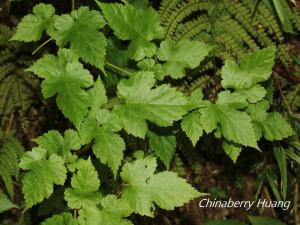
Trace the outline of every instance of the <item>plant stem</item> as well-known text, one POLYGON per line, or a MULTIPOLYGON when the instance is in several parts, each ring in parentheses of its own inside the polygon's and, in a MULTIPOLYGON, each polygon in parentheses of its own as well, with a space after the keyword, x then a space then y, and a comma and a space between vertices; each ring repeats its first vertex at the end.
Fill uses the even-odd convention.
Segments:
POLYGON ((105 60, 105 65, 110 68, 114 70, 116 70, 122 73, 122 74, 119 75, 123 75, 123 74, 127 76, 130 76, 132 73, 120 67, 106 61, 105 60))
POLYGON ((72 11, 75 10, 75 0, 72 0, 72 11))
POLYGON ((32 52, 32 55, 36 54, 38 51, 48 43, 53 40, 53 37, 50 38, 43 43, 32 52))
POLYGON ((299 221, 298 210, 299 192, 299 186, 297 182, 297 180, 295 181, 294 194, 294 208, 293 206, 294 212, 294 219, 295 224, 299 224, 300 220, 299 221))
POLYGON ((7 135, 12 126, 14 115, 13 111, 10 115, 9 121, 4 133, 6 135, 7 135))

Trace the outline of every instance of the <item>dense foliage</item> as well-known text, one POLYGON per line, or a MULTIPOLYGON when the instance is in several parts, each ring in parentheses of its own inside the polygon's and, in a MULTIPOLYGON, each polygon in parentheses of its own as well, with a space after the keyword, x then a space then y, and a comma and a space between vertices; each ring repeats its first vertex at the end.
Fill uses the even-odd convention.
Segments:
MULTIPOLYGON (((288 196, 288 167, 293 173, 299 171, 299 122, 292 110, 298 110, 297 106, 291 110, 289 105, 294 99, 283 95, 289 115, 283 110, 279 112, 274 96, 276 92, 272 76, 277 59, 285 70, 296 71, 297 67, 290 68, 294 60, 284 43, 284 34, 299 31, 299 13, 285 1, 283 5, 274 0, 274 5, 252 1, 163 1, 158 12, 145 1, 137 1, 118 3, 104 3, 97 0, 94 8, 80 5, 68 14, 59 14, 53 5, 41 3, 34 6, 31 13, 22 18, 9 42, 3 41, 9 49, 19 49, 18 42, 29 43, 46 40, 32 53, 36 54, 49 43, 54 44, 47 54, 38 54, 39 58, 19 65, 29 65, 24 71, 12 74, 13 70, 20 71, 19 66, 9 61, 13 59, 14 53, 6 60, 4 52, 0 57, 5 64, 0 67, 0 84, 9 88, 1 97, 0 108, 8 108, 3 114, 8 125, 1 136, 4 140, 0 153, 0 173, 5 189, 0 195, 0 212, 19 207, 23 211, 19 224, 28 224, 28 214, 38 206, 40 211, 43 205, 55 202, 39 222, 43 225, 65 224, 74 225, 126 225, 133 224, 136 215, 152 217, 158 214, 156 208, 172 210, 206 194, 196 188, 180 176, 184 160, 191 164, 193 173, 197 175, 199 163, 197 153, 199 146, 214 143, 235 163, 239 163, 239 157, 243 152, 265 156, 254 169, 259 175, 258 194, 266 182, 276 200, 286 200, 288 196), (33 90, 38 82, 34 79, 27 81, 34 73, 40 81, 40 90, 45 100, 53 99, 66 120, 48 121, 51 125, 35 136, 26 153, 9 131, 12 122, 6 118, 17 109, 24 113, 34 101, 33 90), (12 96, 11 105, 1 103, 9 102, 8 93, 13 93, 11 77, 21 83, 17 87, 22 104, 14 103, 16 97, 12 96), (24 201, 15 198, 13 182, 19 180, 19 169, 23 170, 19 189, 24 201), (241 13, 257 18, 263 30, 257 31, 252 19, 241 18, 241 13), (272 164, 265 158, 272 158, 272 164), (233 33, 228 26, 238 33, 233 33)), ((283 224, 277 220, 251 215, 247 218, 254 225, 267 223, 283 224)), ((299 93, 298 83, 293 87, 295 99, 299 93)), ((214 221, 206 224, 225 224, 224 221, 214 221)), ((227 221, 228 224, 245 224, 237 221, 227 221)))

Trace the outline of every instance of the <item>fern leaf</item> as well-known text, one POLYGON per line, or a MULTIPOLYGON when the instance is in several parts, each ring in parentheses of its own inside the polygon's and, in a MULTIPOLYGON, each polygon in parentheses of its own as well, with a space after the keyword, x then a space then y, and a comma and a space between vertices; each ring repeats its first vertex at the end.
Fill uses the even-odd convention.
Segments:
POLYGON ((8 137, 4 138, 4 143, 0 149, 0 176, 11 199, 12 198, 13 198, 14 193, 13 186, 13 178, 18 181, 19 176, 19 172, 18 165, 20 158, 23 155, 24 149, 21 145, 12 135, 13 134, 9 134, 8 137))

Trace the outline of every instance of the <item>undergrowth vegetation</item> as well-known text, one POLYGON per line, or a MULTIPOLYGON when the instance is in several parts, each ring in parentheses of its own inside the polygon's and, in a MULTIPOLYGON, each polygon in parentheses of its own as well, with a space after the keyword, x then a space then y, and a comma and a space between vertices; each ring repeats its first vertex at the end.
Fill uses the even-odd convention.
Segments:
POLYGON ((2 181, 0 197, 0 212, 7 211, 3 220, 5 224, 80 225, 133 225, 142 217, 158 218, 163 210, 173 210, 210 193, 217 198, 227 198, 219 188, 204 189, 200 186, 207 175, 202 173, 205 159, 221 157, 224 168, 228 164, 237 171, 247 171, 255 180, 256 193, 250 193, 252 201, 265 197, 269 200, 286 201, 292 199, 294 206, 286 212, 281 209, 272 212, 275 219, 267 218, 263 212, 242 217, 243 222, 233 221, 212 221, 206 224, 243 224, 248 221, 254 225, 267 224, 291 224, 299 222, 297 215, 300 153, 299 138, 299 56, 287 41, 288 34, 291 39, 300 31, 300 14, 290 1, 251 1, 162 0, 156 11, 147 1, 123 1, 119 3, 106 3, 97 1, 89 7, 73 3, 71 13, 59 14, 52 4, 39 3, 34 6, 31 13, 22 18, 12 36, 10 27, 0 26, 0 63, 0 113, 3 130, 1 134, 0 175, 2 181), (26 152, 11 132, 12 127, 22 128, 22 139, 29 126, 25 116, 32 104, 39 101, 36 93, 40 90, 45 102, 54 101, 65 119, 48 121, 50 125, 29 142, 25 140, 26 152), (28 48, 38 41, 41 46, 29 48, 34 56, 28 56, 28 48), (13 115, 18 115, 22 122, 17 126, 13 115), (48 48, 48 54, 38 54, 42 48, 48 48), (9 220, 9 213, 16 215, 17 219, 9 220))

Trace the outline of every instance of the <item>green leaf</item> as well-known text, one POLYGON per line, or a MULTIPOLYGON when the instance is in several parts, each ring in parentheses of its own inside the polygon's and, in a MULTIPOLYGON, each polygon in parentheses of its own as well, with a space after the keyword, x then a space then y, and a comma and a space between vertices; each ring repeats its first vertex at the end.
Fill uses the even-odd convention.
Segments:
POLYGON ((276 225, 286 225, 286 224, 278 220, 266 217, 262 217, 248 216, 249 219, 252 225, 271 225, 269 224, 276 225))
POLYGON ((184 132, 185 132, 187 136, 191 141, 193 145, 194 146, 195 146, 199 139, 203 134, 203 128, 201 120, 201 115, 198 111, 194 111, 184 116, 184 117, 181 123, 181 127, 184 132))
POLYGON ((165 75, 166 75, 163 67, 162 64, 158 63, 156 63, 154 59, 150 58, 146 58, 138 62, 137 66, 142 70, 144 71, 153 72, 155 74, 155 78, 158 80, 163 80, 165 75))
POLYGON ((282 201, 282 197, 279 190, 278 183, 277 179, 278 179, 276 172, 275 173, 274 169, 270 168, 265 171, 263 175, 267 178, 268 183, 272 191, 274 196, 277 201, 282 201))
POLYGON ((179 42, 175 42, 175 41, 168 39, 162 42, 157 52, 158 59, 162 61, 167 61, 163 65, 163 70, 164 68, 165 75, 169 75, 173 78, 178 79, 176 78, 181 78, 185 76, 185 68, 193 69, 200 65, 200 62, 204 60, 204 59, 212 49, 212 46, 206 44, 195 40, 183 40, 179 42), (186 53, 188 48, 188 54, 186 53))
POLYGON ((70 41, 70 48, 80 57, 86 62, 104 71, 104 63, 106 52, 106 48, 107 44, 106 39, 103 33, 99 31, 105 24, 104 20, 100 13, 94 10, 89 11, 88 7, 80 7, 77 11, 72 11, 71 15, 63 15, 59 17, 55 20, 54 26, 56 29, 54 36, 54 38, 60 47, 66 46, 70 41))
POLYGON ((63 213, 59 215, 55 215, 50 218, 49 218, 42 223, 41 225, 78 225, 78 223, 76 219, 74 219, 71 213, 63 213))
POLYGON ((242 150, 242 147, 240 145, 230 142, 224 141, 223 143, 223 147, 226 154, 231 158, 234 163, 236 163, 237 159, 240 154, 242 150))
POLYGON ((80 135, 82 144, 87 144, 92 141, 97 130, 99 126, 98 125, 96 117, 100 115, 102 117, 101 120, 105 119, 107 124, 110 124, 111 122, 117 120, 113 117, 112 117, 110 113, 106 110, 101 109, 103 106, 107 104, 108 100, 105 89, 100 79, 99 79, 94 83, 94 87, 92 88, 88 91, 88 95, 90 102, 91 107, 89 112, 88 115, 83 122, 81 127, 79 130, 80 135))
POLYGON ((13 208, 20 208, 17 205, 13 204, 5 194, 0 192, 0 213, 2 213, 13 208))
POLYGON ((204 225, 246 225, 245 223, 235 220, 214 220, 203 224, 204 225))
POLYGON ((258 149, 254 130, 253 126, 251 122, 251 117, 245 112, 238 110, 246 106, 246 101, 244 97, 236 93, 231 93, 228 91, 226 91, 219 93, 218 98, 216 104, 211 103, 205 108, 200 108, 199 111, 201 114, 201 119, 204 130, 209 133, 218 128, 219 124, 223 136, 228 140, 245 146, 249 146, 258 149))
POLYGON ((79 219, 82 223, 79 224, 88 225, 97 225, 101 224, 110 225, 132 225, 134 224, 130 221, 124 218, 124 217, 128 217, 132 212, 132 210, 129 205, 126 201, 122 199, 118 199, 115 195, 109 195, 102 199, 101 204, 101 209, 98 207, 90 207, 87 209, 80 210, 79 215, 80 213, 79 219))
POLYGON ((262 136, 262 135, 268 140, 272 141, 277 140, 281 140, 288 137, 293 135, 294 133, 293 129, 292 128, 288 122, 283 118, 281 114, 277 112, 273 112, 269 113, 267 111, 270 107, 268 102, 266 100, 259 102, 256 104, 251 104, 248 109, 248 111, 250 114, 252 118, 252 122, 254 126, 256 134, 256 138, 259 140, 262 136))
POLYGON ((280 20, 282 27, 285 32, 292 33, 292 34, 294 33, 292 19, 290 13, 291 13, 291 9, 290 8, 285 8, 284 5, 286 5, 289 7, 287 2, 283 5, 282 6, 282 2, 278 0, 274 0, 270 2, 272 2, 276 10, 276 12, 280 20))
POLYGON ((204 97, 201 89, 199 88, 195 89, 190 95, 189 98, 189 102, 190 110, 199 108, 206 107, 208 106, 210 102, 207 100, 203 100, 203 96, 204 97))
POLYGON ((171 161, 176 148, 176 137, 173 135, 159 135, 154 132, 148 131, 147 136, 149 137, 149 141, 150 147, 155 153, 162 161, 165 165, 167 169, 169 169, 170 163, 171 161))
POLYGON ((16 32, 12 38, 11 40, 21 41, 28 42, 35 41, 39 40, 42 36, 42 33, 46 30, 48 31, 52 29, 51 26, 53 22, 52 20, 55 13, 55 10, 53 6, 49 4, 40 3, 33 8, 33 14, 26 15, 21 21, 18 26, 16 32))
POLYGON ((88 91, 89 98, 91 102, 91 109, 89 113, 90 114, 94 115, 95 117, 100 108, 107 104, 108 100, 108 99, 106 95, 106 91, 100 78, 94 83, 94 87, 88 91))
POLYGON ((32 151, 27 152, 21 159, 19 166, 24 170, 28 170, 24 176, 22 180, 22 191, 24 195, 26 208, 27 209, 49 197, 53 192, 53 188, 54 184, 59 185, 63 185, 65 181, 67 171, 64 165, 64 162, 62 158, 55 154, 53 154, 47 159, 46 157, 47 151, 42 148, 33 148, 32 151))
POLYGON ((79 130, 79 135, 80 135, 82 144, 87 144, 94 140, 93 151, 97 158, 104 164, 108 165, 112 170, 115 176, 116 176, 119 167, 123 158, 123 152, 125 149, 125 145, 124 140, 119 136, 121 135, 114 133, 121 130, 121 127, 119 119, 116 114, 113 113, 106 109, 103 109, 103 106, 106 105, 108 100, 105 91, 105 89, 100 79, 95 82, 94 87, 88 92, 91 105, 91 109, 88 115, 84 120, 79 130))
POLYGON ((71 183, 72 188, 67 188, 65 191, 65 199, 67 202, 69 207, 73 209, 87 208, 96 205, 100 202, 101 196, 100 192, 98 192, 100 185, 100 181, 98 177, 98 174, 93 165, 90 158, 89 160, 81 160, 76 163, 77 173, 72 176, 71 183))
POLYGON ((76 150, 80 149, 81 145, 79 136, 77 132, 73 130, 70 129, 66 131, 65 130, 64 137, 57 131, 55 130, 51 130, 35 139, 34 140, 38 145, 44 149, 46 149, 49 155, 54 154, 56 154, 60 156, 65 160, 63 161, 70 162, 68 163, 75 161, 77 157, 71 153, 71 150, 76 150))
POLYGON ((246 56, 241 60, 240 65, 236 64, 233 60, 227 60, 225 64, 222 68, 222 85, 224 88, 245 89, 249 89, 254 85, 260 82, 265 81, 269 78, 272 72, 272 68, 275 62, 275 51, 276 51, 275 47, 270 47, 257 51, 246 56))
POLYGON ((83 145, 89 143, 94 139, 93 151, 97 158, 103 163, 109 166, 112 170, 115 176, 117 172, 123 158, 123 152, 125 149, 125 144, 123 139, 119 135, 113 132, 119 130, 118 123, 115 116, 108 111, 103 109, 99 110, 98 119, 94 118, 90 116, 85 119, 79 131, 83 145))
POLYGON ((145 10, 148 6, 149 8, 149 1, 147 0, 128 0, 128 4, 129 3, 135 6, 136 7, 141 8, 145 8, 145 10))
POLYGON ((64 49, 60 49, 57 57, 53 55, 47 55, 40 59, 27 70, 34 73, 44 79, 42 83, 42 92, 44 97, 47 98, 51 97, 57 94, 57 98, 56 98, 58 106, 67 118, 68 118, 77 126, 81 123, 88 110, 89 102, 88 94, 82 88, 90 87, 93 83, 93 78, 88 70, 84 69, 82 64, 78 62, 78 59, 71 50, 64 49))
POLYGON ((128 48, 128 52, 131 58, 136 60, 140 60, 145 57, 151 57, 155 54, 156 50, 156 45, 150 41, 156 39, 161 39, 164 35, 164 31, 160 24, 160 20, 159 15, 154 9, 150 8, 146 10, 141 9, 133 6, 129 4, 124 5, 116 3, 104 4, 97 1, 110 27, 114 30, 114 34, 121 40, 129 40, 131 41, 128 48))
POLYGON ((126 184, 121 197, 129 202, 135 213, 152 217, 154 216, 154 203, 161 208, 171 210, 182 205, 195 198, 196 198, 202 195, 198 192, 183 179, 178 177, 175 173, 166 171, 160 173, 154 174, 157 166, 155 158, 146 158, 142 159, 138 159, 132 163, 126 163, 123 168, 121 174, 122 179, 126 184))
POLYGON ((255 103, 261 100, 265 97, 267 93, 266 89, 262 86, 258 84, 255 85, 247 89, 239 89, 234 93, 238 93, 245 97, 250 103, 255 103))
POLYGON ((274 153, 274 155, 277 161, 278 166, 280 171, 281 183, 281 193, 284 201, 285 200, 286 200, 287 191, 288 183, 287 161, 287 159, 285 151, 281 148, 274 147, 273 151, 274 153))
POLYGON ((118 170, 121 164, 121 162, 124 156, 125 144, 124 140, 119 135, 108 130, 101 128, 97 132, 94 137, 95 139, 95 143, 93 146, 93 151, 97 158, 103 163, 109 166, 112 170, 115 176, 116 176, 118 170))
POLYGON ((119 82, 118 87, 118 97, 125 99, 126 104, 120 106, 115 109, 116 113, 120 119, 126 131, 138 137, 144 137, 147 130, 146 119, 160 126, 168 126, 173 124, 173 122, 181 119, 188 109, 187 105, 188 103, 187 98, 180 92, 179 92, 167 85, 163 85, 153 88, 155 81, 153 72, 139 72, 133 75, 127 80, 124 79, 119 82))

